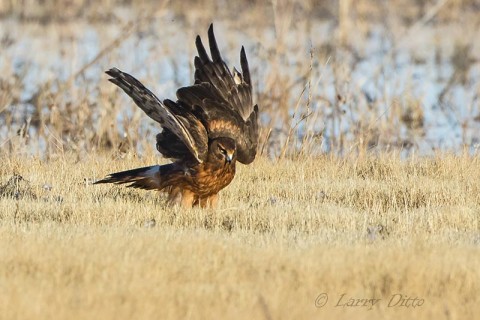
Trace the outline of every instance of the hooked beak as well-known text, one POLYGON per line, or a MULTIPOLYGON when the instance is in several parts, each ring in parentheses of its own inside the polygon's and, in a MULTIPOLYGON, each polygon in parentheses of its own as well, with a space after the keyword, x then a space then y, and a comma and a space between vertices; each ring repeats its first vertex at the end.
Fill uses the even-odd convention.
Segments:
POLYGON ((233 154, 227 154, 226 157, 226 161, 229 163, 231 163, 233 159, 233 154))

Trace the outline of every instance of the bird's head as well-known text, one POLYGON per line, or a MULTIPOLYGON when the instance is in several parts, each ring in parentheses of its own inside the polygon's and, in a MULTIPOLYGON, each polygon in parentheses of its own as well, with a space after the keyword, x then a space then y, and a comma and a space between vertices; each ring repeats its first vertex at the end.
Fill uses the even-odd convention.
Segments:
POLYGON ((234 164, 236 160, 236 145, 234 139, 224 137, 220 137, 212 140, 210 144, 209 157, 213 157, 213 159, 208 159, 211 160, 220 161, 224 164, 234 164))

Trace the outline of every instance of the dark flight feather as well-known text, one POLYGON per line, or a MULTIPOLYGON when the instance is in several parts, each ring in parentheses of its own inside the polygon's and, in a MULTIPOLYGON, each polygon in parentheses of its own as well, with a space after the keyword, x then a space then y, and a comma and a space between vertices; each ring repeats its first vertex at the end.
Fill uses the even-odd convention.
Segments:
POLYGON ((209 57, 200 37, 196 37, 196 45, 198 53, 194 60, 195 72, 195 85, 180 88, 177 92, 178 101, 191 108, 196 107, 202 109, 204 114, 201 120, 207 131, 209 138, 214 138, 223 136, 233 139, 236 143, 238 161, 245 164, 251 163, 255 157, 258 140, 258 132, 257 121, 258 107, 254 106, 252 100, 252 91, 249 67, 244 48, 240 52, 241 74, 235 68, 232 74, 222 59, 215 37, 212 24, 208 31, 208 36, 211 58, 209 57))
POLYGON ((208 139, 206 131, 200 121, 189 121, 193 116, 189 117, 187 113, 179 114, 174 102, 165 104, 166 101, 161 101, 139 81, 132 76, 115 68, 113 68, 105 72, 112 77, 110 81, 118 86, 127 93, 142 110, 150 117, 161 124, 161 126, 173 132, 185 145, 196 160, 201 163, 206 159, 208 148, 208 139))

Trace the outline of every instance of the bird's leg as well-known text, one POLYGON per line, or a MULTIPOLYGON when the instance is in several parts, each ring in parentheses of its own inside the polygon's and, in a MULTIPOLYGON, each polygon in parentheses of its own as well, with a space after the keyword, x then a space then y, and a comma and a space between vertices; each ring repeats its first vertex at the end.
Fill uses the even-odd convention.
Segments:
POLYGON ((168 198, 168 204, 171 206, 180 205, 182 201, 182 193, 180 188, 176 187, 172 187, 169 193, 168 198))
POLYGON ((209 197, 207 200, 208 201, 211 208, 216 208, 218 203, 218 194, 219 193, 215 194, 209 197))
POLYGON ((199 199, 199 204, 201 208, 216 208, 218 201, 218 194, 215 194, 208 197, 202 198, 199 199))
POLYGON ((198 201, 195 196, 195 195, 192 191, 185 189, 183 191, 182 189, 181 206, 184 208, 192 208, 193 205, 196 200, 198 201))

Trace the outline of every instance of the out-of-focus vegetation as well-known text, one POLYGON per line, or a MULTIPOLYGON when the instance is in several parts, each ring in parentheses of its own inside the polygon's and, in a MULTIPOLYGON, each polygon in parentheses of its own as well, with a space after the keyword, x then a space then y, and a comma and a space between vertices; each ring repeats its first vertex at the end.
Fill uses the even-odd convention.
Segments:
POLYGON ((114 65, 137 76, 161 98, 174 98, 175 88, 191 83, 195 34, 205 35, 208 24, 214 21, 221 47, 230 66, 237 64, 240 45, 246 46, 255 82, 255 98, 262 110, 261 153, 274 157, 330 152, 341 155, 400 149, 405 155, 415 151, 428 155, 439 150, 460 151, 467 147, 473 152, 477 149, 480 112, 480 47, 478 43, 480 18, 478 1, 334 1, 274 2, 253 1, 231 4, 222 1, 178 2, 134 1, 105 1, 4 1, 0 4, 2 60, 0 66, 0 111, 2 151, 50 156, 70 150, 83 154, 94 150, 113 149, 121 154, 154 149, 154 142, 143 137, 152 137, 160 129, 147 120, 126 97, 106 81, 105 70, 114 65))

